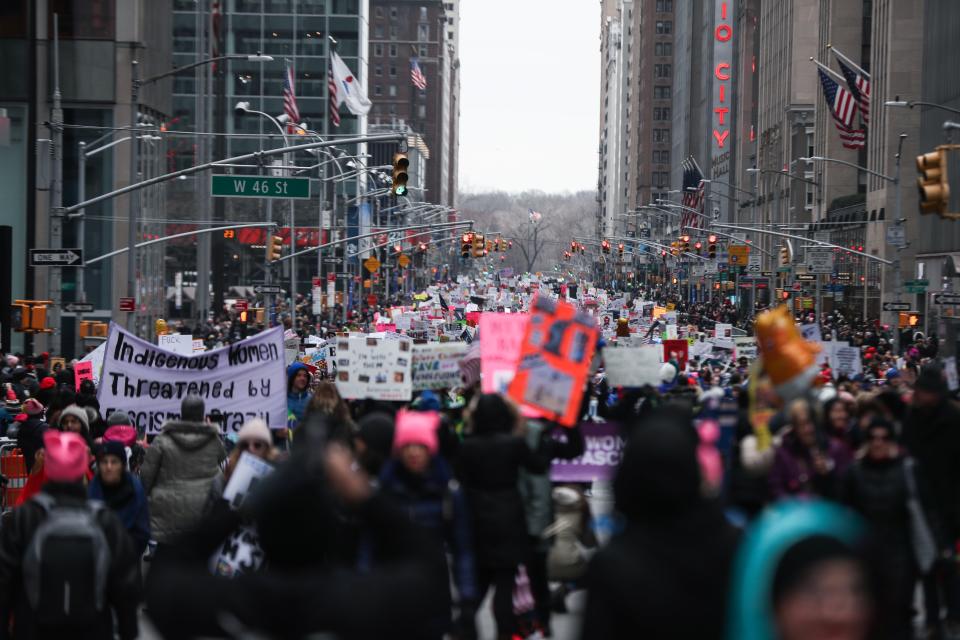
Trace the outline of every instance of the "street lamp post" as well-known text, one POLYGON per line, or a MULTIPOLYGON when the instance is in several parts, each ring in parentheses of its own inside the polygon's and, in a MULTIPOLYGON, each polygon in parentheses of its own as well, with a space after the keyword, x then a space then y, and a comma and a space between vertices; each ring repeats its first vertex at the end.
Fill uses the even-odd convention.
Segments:
MULTIPOLYGON (((139 76, 139 62, 135 59, 131 60, 131 87, 129 125, 132 133, 136 131, 139 107, 138 103, 140 88, 146 85, 187 70, 224 60, 239 59, 257 62, 268 62, 273 60, 272 56, 260 55, 247 55, 231 54, 205 59, 142 79, 139 76)), ((127 296, 136 299, 136 223, 139 213, 140 193, 131 193, 128 210, 128 243, 129 249, 127 263, 127 296)), ((138 147, 135 139, 131 145, 129 169, 129 184, 137 183, 138 147)), ((135 309, 128 318, 128 329, 132 326, 135 330, 137 313, 135 309)), ((198 270, 204 268, 198 264, 198 270)))

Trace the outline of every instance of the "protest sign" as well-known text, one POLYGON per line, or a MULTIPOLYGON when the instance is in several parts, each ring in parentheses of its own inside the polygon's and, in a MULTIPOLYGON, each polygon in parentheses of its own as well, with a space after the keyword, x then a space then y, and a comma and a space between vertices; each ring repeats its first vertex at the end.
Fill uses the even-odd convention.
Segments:
POLYGON ((446 343, 439 344, 414 345, 412 352, 412 383, 414 391, 429 389, 453 388, 461 385, 461 376, 459 363, 466 353, 468 347, 467 343, 446 343))
POLYGON ((393 401, 410 401, 412 394, 411 369, 411 340, 381 339, 369 337, 338 338, 336 348, 337 355, 336 360, 337 367, 336 384, 342 397, 350 399, 366 398, 393 401))
POLYGON ((831 342, 829 343, 824 343, 824 346, 830 345, 829 354, 829 363, 834 376, 846 375, 851 377, 858 374, 862 373, 862 367, 861 356, 859 348, 854 346, 850 346, 847 342, 831 342))
MULTIPOLYGON (((260 546, 258 533, 253 525, 241 525, 230 535, 223 542, 211 558, 209 564, 211 573, 220 577, 234 578, 259 569, 264 559, 264 552, 260 546)), ((247 452, 242 452, 223 492, 223 499, 235 510, 240 509, 246 497, 262 479, 274 471, 271 465, 247 452)))
POLYGON ((482 389, 484 393, 504 392, 514 375, 520 355, 522 342, 524 337, 529 317, 527 314, 484 313, 480 313, 479 328, 481 361, 482 389))
POLYGON ((585 451, 580 457, 570 460, 553 460, 550 475, 553 482, 576 482, 611 481, 620 462, 625 442, 617 423, 596 423, 588 422, 580 425, 585 440, 585 451))
POLYGON ((95 349, 82 358, 79 362, 90 362, 92 365, 91 369, 93 382, 99 387, 100 380, 106 348, 106 342, 102 343, 95 349))
POLYGON ((813 342, 818 342, 822 340, 820 328, 819 324, 814 323, 808 324, 799 325, 801 335, 805 340, 813 342))
POLYGON ((686 339, 678 339, 674 340, 663 340, 663 361, 666 362, 672 359, 677 361, 679 365, 679 371, 681 372, 685 369, 689 354, 689 346, 686 339))
POLYGON ((101 383, 98 388, 98 398, 104 418, 119 410, 126 411, 140 428, 151 434, 158 434, 164 421, 179 418, 181 402, 189 394, 199 395, 204 401, 208 419, 226 432, 237 432, 246 420, 256 417, 263 419, 272 428, 284 428, 287 422, 285 365, 282 354, 281 328, 277 327, 228 346, 199 354, 181 355, 163 349, 139 338, 112 322, 105 349, 101 383))
POLYGON ((713 341, 714 345, 721 348, 730 349, 734 349, 735 345, 732 333, 732 324, 718 323, 715 326, 713 341))
POLYGON ((678 338, 678 328, 676 324, 670 324, 665 327, 664 335, 664 339, 669 340, 674 340, 678 338))
POLYGON ((158 346, 165 350, 184 355, 192 355, 194 352, 192 335, 176 334, 166 334, 158 336, 158 346))
POLYGON ((94 380, 93 367, 93 362, 89 361, 79 361, 74 365, 75 389, 79 391, 81 383, 85 380, 94 380))
POLYGON ((698 357, 704 360, 712 356, 713 344, 707 341, 696 339, 692 343, 688 341, 688 356, 691 358, 698 357))
POLYGON ((745 357, 750 360, 756 359, 759 356, 756 338, 744 336, 745 337, 736 337, 733 339, 735 346, 735 355, 738 359, 741 357, 745 357))
POLYGON ((957 365, 955 356, 950 356, 943 359, 943 364, 944 372, 948 385, 948 389, 952 392, 960 388, 960 380, 958 377, 957 365))
POLYGON ((639 387, 647 384, 656 385, 660 383, 659 374, 662 350, 653 344, 646 346, 607 348, 603 350, 604 366, 610 386, 639 387))
MULTIPOLYGON (((598 338, 598 330, 592 318, 571 304, 539 296, 534 301, 522 344, 521 357, 514 376, 508 387, 508 395, 518 402, 541 411, 545 416, 565 426, 572 426, 576 422, 584 389, 583 383, 588 372, 598 338)), ((486 338, 481 327, 481 346, 486 338)))

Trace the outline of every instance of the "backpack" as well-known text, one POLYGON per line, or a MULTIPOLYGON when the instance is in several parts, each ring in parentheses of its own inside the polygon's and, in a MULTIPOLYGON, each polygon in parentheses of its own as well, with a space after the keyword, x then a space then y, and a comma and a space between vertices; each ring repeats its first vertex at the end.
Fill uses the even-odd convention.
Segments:
POLYGON ((111 553, 104 533, 97 516, 105 509, 103 503, 91 501, 81 506, 59 506, 51 495, 40 492, 32 500, 43 509, 46 515, 32 537, 23 561, 23 576, 25 592, 30 607, 44 626, 63 626, 80 627, 93 625, 104 610, 107 578, 111 560, 111 553))

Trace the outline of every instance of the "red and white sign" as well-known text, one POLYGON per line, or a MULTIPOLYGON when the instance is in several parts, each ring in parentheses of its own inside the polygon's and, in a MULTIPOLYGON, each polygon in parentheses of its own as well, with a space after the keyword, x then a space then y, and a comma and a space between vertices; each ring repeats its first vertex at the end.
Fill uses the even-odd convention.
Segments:
POLYGON ((237 312, 244 312, 248 310, 249 304, 247 300, 239 299, 235 303, 235 308, 237 312))
POLYGON ((120 297, 119 300, 119 310, 125 312, 134 312, 136 308, 135 298, 131 297, 120 297))

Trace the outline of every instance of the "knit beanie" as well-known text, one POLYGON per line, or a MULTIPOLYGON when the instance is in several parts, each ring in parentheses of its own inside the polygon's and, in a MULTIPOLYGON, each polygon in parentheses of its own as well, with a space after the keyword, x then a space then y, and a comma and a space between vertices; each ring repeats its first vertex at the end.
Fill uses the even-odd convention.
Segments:
POLYGON ((19 413, 21 409, 21 404, 15 392, 10 384, 6 384, 6 388, 4 408, 9 412, 19 413))
POLYGON ((124 465, 126 465, 127 459, 127 452, 125 446, 120 441, 104 441, 99 448, 97 455, 98 460, 105 455, 113 455, 119 458, 124 465))
POLYGON ((87 413, 82 407, 73 404, 64 408, 60 413, 59 420, 61 426, 63 423, 63 419, 68 416, 73 416, 82 424, 84 431, 89 432, 89 421, 87 413))
POLYGON ((39 401, 34 398, 29 398, 22 404, 23 412, 32 417, 43 415, 44 407, 39 401))
POLYGON ((87 444, 80 435, 69 432, 61 432, 53 430, 47 430, 43 436, 45 454, 44 469, 48 479, 57 482, 76 482, 82 478, 87 468, 88 453, 87 444))
POLYGON ((431 456, 437 453, 439 446, 437 432, 440 420, 438 412, 430 412, 402 410, 397 414, 394 440, 394 451, 398 452, 404 447, 412 444, 421 445, 427 448, 431 456))
POLYGON ((48 376, 41 379, 39 386, 40 390, 55 389, 56 387, 56 380, 52 377, 48 376))
POLYGON ((108 426, 121 425, 132 426, 133 422, 125 411, 119 410, 109 414, 106 422, 108 426))
POLYGON ((254 418, 245 422, 238 433, 237 438, 237 442, 250 441, 260 441, 268 444, 272 444, 272 435, 266 423, 262 419, 254 418))

